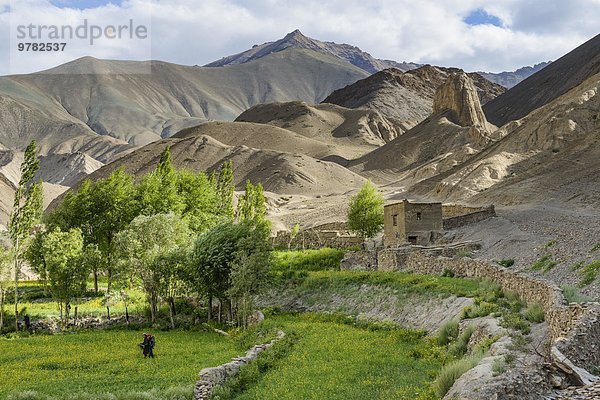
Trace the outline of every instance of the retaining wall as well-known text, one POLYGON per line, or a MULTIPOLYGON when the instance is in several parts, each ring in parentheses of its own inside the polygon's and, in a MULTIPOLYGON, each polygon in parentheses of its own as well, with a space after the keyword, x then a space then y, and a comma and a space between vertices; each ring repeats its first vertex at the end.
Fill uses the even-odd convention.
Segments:
MULTIPOLYGON (((529 303, 539 303, 543 308, 553 341, 566 336, 576 327, 581 327, 578 323, 584 314, 597 313, 600 307, 597 303, 567 305, 561 289, 552 282, 532 277, 503 267, 490 262, 461 257, 452 258, 437 256, 433 256, 425 251, 419 251, 402 249, 388 249, 380 251, 378 255, 378 269, 384 271, 407 271, 425 274, 441 274, 446 270, 452 270, 456 276, 487 279, 497 283, 505 290, 516 292, 524 300, 529 303)), ((593 337, 585 340, 598 340, 600 337, 593 337)))
POLYGON ((279 331, 276 338, 269 343, 255 346, 248 351, 244 357, 236 357, 231 362, 215 367, 205 368, 199 372, 200 378, 195 385, 194 394, 194 400, 208 400, 212 394, 215 387, 224 383, 229 378, 237 374, 241 367, 256 359, 261 352, 268 349, 285 336, 285 332, 279 331))

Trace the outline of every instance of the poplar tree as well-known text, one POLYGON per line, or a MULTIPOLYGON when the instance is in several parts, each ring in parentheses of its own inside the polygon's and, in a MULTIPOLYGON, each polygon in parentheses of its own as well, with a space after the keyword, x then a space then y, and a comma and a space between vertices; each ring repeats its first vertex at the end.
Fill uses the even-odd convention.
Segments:
POLYGON ((226 218, 227 220, 232 222, 234 219, 234 213, 233 198, 234 194, 233 173, 232 160, 223 163, 218 176, 216 188, 219 199, 219 203, 218 206, 220 214, 226 218))
POLYGON ((34 139, 26 148, 23 162, 20 169, 21 177, 15 193, 13 208, 10 217, 8 228, 13 247, 14 298, 15 324, 16 331, 19 330, 18 323, 19 315, 18 311, 19 291, 19 277, 21 272, 20 263, 21 259, 26 248, 26 241, 29 237, 32 229, 40 220, 43 212, 43 198, 41 181, 35 182, 35 178, 36 174, 39 169, 39 161, 36 154, 36 143, 34 139))
POLYGON ((362 239, 372 238, 382 229, 384 221, 384 212, 383 208, 384 202, 383 197, 372 184, 370 181, 367 181, 356 195, 351 197, 347 214, 348 222, 348 228, 352 231, 356 232, 362 239))

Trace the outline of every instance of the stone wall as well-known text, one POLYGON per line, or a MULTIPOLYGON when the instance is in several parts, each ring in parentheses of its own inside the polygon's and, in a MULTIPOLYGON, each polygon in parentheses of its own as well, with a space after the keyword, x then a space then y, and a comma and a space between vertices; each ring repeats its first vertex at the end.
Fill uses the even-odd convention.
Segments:
POLYGON ((443 223, 443 229, 448 230, 471 224, 485 220, 496 216, 495 209, 493 205, 483 208, 475 208, 455 205, 453 206, 443 206, 446 207, 453 207, 448 210, 448 215, 453 215, 455 216, 448 217, 444 216, 443 223), (469 208, 471 211, 465 214, 458 214, 462 211, 467 211, 469 208))
POLYGON ((444 219, 453 217, 460 216, 476 212, 481 211, 485 208, 483 207, 476 207, 468 206, 457 204, 443 204, 442 207, 442 216, 444 219))
POLYGON ((377 253, 374 251, 363 250, 365 251, 360 251, 350 252, 346 253, 344 257, 341 262, 340 269, 343 270, 375 271, 377 270, 377 253))
POLYGON ((287 247, 289 243, 290 249, 317 249, 325 247, 340 248, 349 248, 361 245, 364 241, 360 238, 346 230, 345 223, 332 223, 313 228, 302 230, 298 233, 294 239, 290 241, 290 232, 284 231, 278 232, 276 237, 273 238, 273 245, 277 247, 287 247))
POLYGON ((407 271, 425 274, 441 274, 447 270, 453 271, 456 276, 487 279, 497 283, 505 290, 518 293, 521 298, 529 303, 538 303, 543 307, 553 340, 566 336, 577 326, 581 317, 591 309, 600 308, 596 305, 567 305, 564 297, 560 288, 551 282, 526 275, 489 262, 462 257, 455 257, 451 258, 435 255, 436 250, 427 249, 420 251, 413 249, 400 248, 381 250, 378 255, 378 270, 387 271, 407 271))
POLYGON ((268 349, 285 336, 285 332, 279 331, 276 338, 269 343, 255 346, 248 351, 244 357, 236 357, 231 362, 215 367, 205 368, 199 372, 200 378, 195 385, 194 394, 194 400, 208 400, 216 386, 223 384, 227 379, 237 374, 241 367, 255 360, 261 352, 268 349))

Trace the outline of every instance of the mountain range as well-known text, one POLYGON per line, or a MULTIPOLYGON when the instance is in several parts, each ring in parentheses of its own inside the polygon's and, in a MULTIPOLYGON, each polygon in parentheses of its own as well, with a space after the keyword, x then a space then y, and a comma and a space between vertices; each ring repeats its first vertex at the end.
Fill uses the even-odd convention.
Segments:
MULTIPOLYGON (((501 182, 520 161, 531 158, 516 149, 511 163, 500 157, 507 166, 501 173, 489 166, 488 170, 498 178, 484 184, 472 183, 461 169, 519 130, 520 125, 534 126, 529 118, 507 118, 518 120, 498 129, 489 124, 504 125, 496 110, 515 104, 515 97, 532 110, 544 106, 593 75, 595 57, 581 58, 594 52, 596 39, 558 61, 558 71, 553 63, 508 91, 477 73, 465 74, 459 69, 378 60, 354 46, 317 41, 294 31, 283 38, 204 66, 184 66, 157 61, 148 62, 152 74, 131 74, 140 67, 138 62, 99 60, 87 57, 36 74, 0 77, 0 140, 4 154, 0 159, 0 182, 4 187, 0 201, 0 222, 5 222, 18 173, 20 151, 32 138, 38 140, 42 157, 41 178, 47 183, 49 200, 86 177, 104 176, 119 165, 136 175, 148 172, 167 143, 174 145, 174 163, 198 170, 214 170, 225 160, 235 160, 240 187, 246 179, 262 181, 268 191, 282 195, 342 195, 357 188, 366 178, 417 192, 424 196, 451 198, 477 194, 457 187, 491 187, 501 182), (436 98, 451 78, 460 76, 475 108, 482 106, 487 118, 478 128, 457 121, 443 108, 436 110, 436 98), (544 80, 572 65, 580 71, 575 79, 563 79, 562 94, 548 86, 542 100, 527 99, 522 85, 542 74, 544 80), (456 189, 439 188, 455 181, 448 178, 462 176, 456 189), (583 68, 573 60, 586 60, 583 68)), ((532 146, 529 152, 540 152, 532 146)))

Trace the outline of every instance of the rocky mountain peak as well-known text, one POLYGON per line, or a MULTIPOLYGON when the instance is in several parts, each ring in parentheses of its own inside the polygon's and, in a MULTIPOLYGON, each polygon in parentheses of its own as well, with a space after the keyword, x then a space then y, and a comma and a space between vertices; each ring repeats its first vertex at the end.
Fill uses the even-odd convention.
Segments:
POLYGON ((449 111, 452 122, 465 127, 473 126, 480 127, 487 131, 488 124, 480 103, 476 88, 470 77, 464 72, 451 73, 446 80, 437 90, 434 97, 433 108, 434 113, 449 111))

